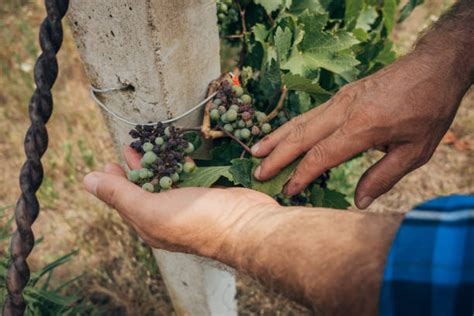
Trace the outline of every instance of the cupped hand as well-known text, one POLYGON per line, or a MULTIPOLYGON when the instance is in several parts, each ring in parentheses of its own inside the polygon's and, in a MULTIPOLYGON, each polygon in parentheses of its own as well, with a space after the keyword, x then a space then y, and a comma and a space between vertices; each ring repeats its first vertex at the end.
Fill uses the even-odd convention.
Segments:
POLYGON ((258 157, 266 157, 254 174, 258 180, 267 180, 278 174, 280 170, 304 153, 304 157, 300 162, 285 188, 285 194, 292 195, 299 193, 309 184, 327 170, 344 162, 370 148, 381 149, 387 153, 381 160, 367 170, 360 180, 356 190, 356 203, 359 208, 366 208, 375 199, 393 187, 404 175, 426 163, 430 158, 452 121, 466 88, 466 84, 462 82, 447 61, 436 61, 433 57, 412 55, 405 58, 366 78, 345 86, 328 102, 306 113, 295 118, 263 139, 252 148, 252 153, 258 157))
MULTIPOLYGON (((87 190, 118 211, 122 218, 133 227, 144 241, 154 247, 175 251, 188 252, 210 257, 214 257, 221 247, 232 237, 233 233, 241 229, 250 222, 278 209, 279 205, 271 197, 253 190, 238 188, 186 188, 174 189, 160 193, 149 193, 127 180, 124 170, 117 164, 108 164, 103 172, 92 172, 85 177, 84 183, 87 190)), ((124 147, 124 157, 130 169, 140 169, 140 157, 131 147, 124 147)))

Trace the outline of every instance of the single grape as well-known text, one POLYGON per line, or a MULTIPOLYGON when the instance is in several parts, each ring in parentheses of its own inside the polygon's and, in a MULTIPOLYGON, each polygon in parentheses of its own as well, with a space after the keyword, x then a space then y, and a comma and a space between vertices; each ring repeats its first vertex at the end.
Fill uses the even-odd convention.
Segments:
POLYGON ((240 119, 237 123, 238 127, 241 128, 247 127, 246 126, 246 125, 245 121, 241 120, 240 119))
POLYGON ((224 130, 228 132, 232 133, 234 129, 232 125, 230 124, 225 124, 224 126, 224 130))
POLYGON ((216 98, 213 100, 213 104, 217 106, 217 107, 221 105, 222 104, 222 100, 218 98, 216 98))
POLYGON ((238 86, 233 86, 232 91, 233 89, 234 94, 238 97, 241 97, 242 96, 244 92, 242 87, 238 86))
POLYGON ((186 173, 190 173, 194 171, 196 167, 195 163, 192 161, 188 161, 184 163, 183 167, 183 171, 186 173))
POLYGON ((288 122, 288 119, 285 117, 280 117, 279 119, 279 123, 282 125, 288 122))
POLYGON ((218 110, 220 114, 224 114, 227 110, 225 106, 222 105, 218 107, 218 110))
POLYGON ((218 19, 222 21, 224 21, 226 19, 226 15, 223 13, 219 13, 218 15, 218 19))
POLYGON ((143 183, 142 189, 144 189, 144 190, 152 193, 156 190, 154 190, 154 185, 150 183, 145 183, 144 185, 143 183))
POLYGON ((251 119, 252 118, 252 114, 250 112, 246 111, 242 113, 242 119, 245 121, 247 121, 251 119))
POLYGON ((272 130, 272 128, 270 124, 268 123, 264 123, 261 127, 262 132, 266 134, 270 133, 272 130))
POLYGON ((266 114, 262 112, 258 111, 256 113, 255 111, 255 116, 258 122, 262 123, 266 118, 266 114))
POLYGON ((169 137, 171 134, 170 126, 167 126, 164 130, 164 134, 169 137))
POLYGON ((220 120, 224 123, 228 123, 229 121, 227 114, 227 111, 226 113, 222 114, 220 118, 220 120))
POLYGON ((133 182, 137 182, 140 178, 140 171, 138 170, 129 170, 127 173, 127 177, 129 181, 133 182))
POLYGON ((162 137, 158 137, 155 139, 155 143, 158 145, 163 145, 164 143, 164 139, 162 137))
POLYGON ((236 104, 232 104, 229 109, 230 110, 234 110, 236 112, 240 111, 239 110, 239 106, 236 104))
POLYGON ((236 129, 234 132, 234 136, 238 139, 241 139, 241 129, 236 129))
POLYGON ((157 159, 157 155, 154 152, 150 151, 145 153, 141 160, 145 165, 150 165, 154 163, 157 159))
POLYGON ((165 190, 170 189, 173 183, 173 182, 171 178, 167 176, 163 176, 159 181, 160 187, 165 190))
POLYGON ((220 12, 225 13, 227 12, 228 8, 228 7, 225 3, 221 3, 219 9, 220 12))
POLYGON ((148 169, 144 168, 139 170, 139 178, 142 179, 146 179, 150 177, 150 171, 148 169))
POLYGON ((180 178, 178 172, 177 174, 176 172, 172 174, 171 177, 173 183, 174 183, 178 182, 180 178))
POLYGON ((227 111, 226 116, 229 122, 232 122, 236 120, 238 116, 238 115, 237 111, 236 111, 232 109, 231 109, 227 111))
POLYGON ((250 104, 252 100, 252 98, 247 94, 245 94, 241 96, 241 99, 244 104, 250 104))
POLYGON ((181 173, 183 170, 183 164, 179 163, 177 163, 176 166, 176 171, 177 173, 181 173))
POLYGON ((252 135, 257 136, 261 133, 259 132, 261 132, 259 127, 257 126, 253 126, 251 130, 252 135))
POLYGON ((218 121, 220 117, 219 111, 217 109, 213 109, 212 111, 211 109, 210 116, 213 121, 218 121))
POLYGON ((251 134, 250 130, 246 128, 242 129, 240 134, 242 138, 242 139, 246 140, 250 138, 251 134))
POLYGON ((250 128, 254 125, 253 124, 252 120, 249 120, 246 122, 246 126, 249 128, 250 128))
POLYGON ((232 5, 233 0, 224 0, 224 3, 230 6, 231 5, 232 5))
POLYGON ((195 149, 193 144, 189 142, 188 143, 188 144, 186 148, 185 147, 184 151, 186 154, 191 154, 195 149))
POLYGON ((153 150, 153 146, 154 147, 152 143, 148 142, 147 142, 143 144, 142 148, 144 152, 148 152, 153 150))

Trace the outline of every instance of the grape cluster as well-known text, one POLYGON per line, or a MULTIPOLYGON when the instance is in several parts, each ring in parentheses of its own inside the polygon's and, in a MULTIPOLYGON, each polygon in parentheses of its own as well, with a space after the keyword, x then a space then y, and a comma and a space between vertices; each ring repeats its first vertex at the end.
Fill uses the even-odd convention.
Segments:
POLYGON ((236 29, 232 30, 230 29, 238 25, 239 15, 238 10, 232 0, 216 0, 217 10, 217 15, 219 24, 218 24, 220 35, 226 35, 232 33, 239 33, 240 31, 236 29))
POLYGON ((248 143, 252 139, 254 140, 272 131, 272 127, 269 123, 265 122, 266 118, 266 114, 255 110, 252 97, 244 91, 244 89, 231 78, 228 78, 222 82, 218 92, 213 100, 209 111, 212 124, 212 127, 219 127, 229 133, 232 133, 236 138, 248 143))
POLYGON ((154 126, 144 125, 138 125, 128 133, 135 140, 129 145, 138 153, 143 154, 140 162, 143 169, 130 170, 127 175, 129 180, 141 186, 145 190, 151 192, 158 192, 169 189, 180 180, 181 173, 189 173, 193 172, 196 166, 191 159, 187 159, 187 155, 191 154, 195 150, 194 145, 186 140, 182 132, 173 126, 167 126, 160 123, 154 126))

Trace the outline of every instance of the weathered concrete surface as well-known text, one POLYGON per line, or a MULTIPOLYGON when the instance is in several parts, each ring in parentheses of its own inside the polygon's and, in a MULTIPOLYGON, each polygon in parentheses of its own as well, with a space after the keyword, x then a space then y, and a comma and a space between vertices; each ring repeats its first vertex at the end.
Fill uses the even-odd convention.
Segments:
MULTIPOLYGON (((204 98, 208 83, 220 75, 219 44, 214 0, 111 0, 107 1, 85 0, 75 0, 70 3, 69 18, 72 31, 91 83, 98 88, 108 88, 129 84, 135 88, 132 92, 110 92, 100 98, 110 109, 134 122, 158 121, 181 114, 204 98)), ((235 290, 235 280, 232 273, 215 267, 213 263, 193 256, 155 250, 155 255, 176 309, 179 315, 236 315, 235 290)), ((128 135, 130 126, 105 115, 118 151, 131 140, 128 135)), ((179 122, 178 126, 197 126, 201 120, 200 113, 195 114, 179 122)))

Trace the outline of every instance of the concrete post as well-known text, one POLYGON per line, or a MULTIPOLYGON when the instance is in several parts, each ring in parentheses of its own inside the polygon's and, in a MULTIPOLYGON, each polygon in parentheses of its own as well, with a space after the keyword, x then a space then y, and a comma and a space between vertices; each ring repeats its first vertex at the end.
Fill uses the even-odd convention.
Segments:
MULTIPOLYGON (((110 0, 106 1, 76 0, 70 3, 69 19, 71 28, 90 81, 96 88, 109 88, 127 84, 134 86, 134 91, 117 91, 105 94, 101 99, 110 109, 134 122, 158 121, 181 114, 204 98, 208 83, 220 75, 219 43, 214 0, 110 0)), ((232 271, 208 260, 190 255, 154 250, 155 257, 178 315, 237 315, 235 298, 236 292, 235 279, 232 271)), ((106 120, 118 150, 130 141, 128 134, 129 126, 105 114, 106 120)), ((201 116, 197 113, 179 122, 179 126, 198 126, 201 116)))

